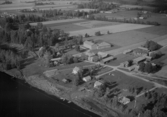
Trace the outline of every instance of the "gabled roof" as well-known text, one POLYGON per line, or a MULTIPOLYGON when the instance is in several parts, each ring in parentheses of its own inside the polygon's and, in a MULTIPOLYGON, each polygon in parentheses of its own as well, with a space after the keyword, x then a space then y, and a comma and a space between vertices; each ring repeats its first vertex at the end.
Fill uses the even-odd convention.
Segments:
POLYGON ((86 82, 91 80, 91 76, 85 76, 87 77, 83 77, 83 80, 86 82))
POLYGON ((79 71, 81 69, 78 67, 76 67, 72 70, 79 71))
POLYGON ((97 43, 98 46, 110 46, 112 45, 108 43, 103 41, 104 42, 97 43))
POLYGON ((146 59, 146 58, 142 56, 142 57, 135 58, 133 61, 138 62, 146 59))
POLYGON ((94 45, 94 43, 90 41, 85 41, 84 44, 85 46, 85 44, 90 46, 94 45))
POLYGON ((106 62, 110 60, 113 60, 114 58, 115 57, 111 56, 109 57, 108 57, 102 60, 104 62, 106 62))
POLYGON ((97 80, 94 84, 94 86, 95 88, 102 85, 102 82, 98 81, 97 80))

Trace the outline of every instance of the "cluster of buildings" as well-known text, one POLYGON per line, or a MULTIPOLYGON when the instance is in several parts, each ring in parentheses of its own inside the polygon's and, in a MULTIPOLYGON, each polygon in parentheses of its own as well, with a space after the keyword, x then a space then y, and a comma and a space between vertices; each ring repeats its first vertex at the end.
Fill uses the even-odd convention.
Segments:
POLYGON ((74 11, 79 12, 87 12, 85 13, 95 12, 98 10, 96 9, 90 9, 87 8, 83 9, 78 9, 74 11))
MULTIPOLYGON (((99 80, 98 80, 94 82, 94 88, 98 88, 99 86, 103 85, 103 82, 99 80)), ((72 73, 72 74, 76 75, 77 74, 81 71, 80 67, 74 67, 72 73)), ((92 77, 89 75, 84 77, 81 79, 85 82, 88 82, 92 80, 92 77)))
POLYGON ((5 12, 4 12, 0 14, 0 18, 7 17, 11 17, 12 18, 16 17, 16 14, 12 14, 5 12))
POLYGON ((96 62, 100 61, 101 63, 105 64, 115 59, 115 57, 108 54, 104 52, 98 52, 96 53, 88 51, 85 53, 87 56, 87 60, 91 62, 96 62))
MULTIPOLYGON (((154 59, 151 55, 154 53, 156 53, 156 51, 152 51, 152 52, 147 49, 148 48, 141 47, 139 47, 133 50, 131 50, 129 49, 124 51, 123 54, 131 54, 135 56, 139 56, 138 57, 132 60, 126 61, 120 64, 120 66, 129 70, 130 71, 134 71, 132 70, 137 71, 138 71, 139 67, 139 63, 143 62, 146 63, 149 61, 153 60, 154 59)), ((152 62, 152 66, 155 66, 154 62, 153 64, 152 62)))

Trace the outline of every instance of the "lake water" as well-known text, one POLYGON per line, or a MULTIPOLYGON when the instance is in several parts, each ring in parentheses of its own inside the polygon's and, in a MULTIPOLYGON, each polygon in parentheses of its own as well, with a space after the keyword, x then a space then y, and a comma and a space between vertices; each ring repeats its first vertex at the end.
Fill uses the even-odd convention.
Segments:
POLYGON ((12 78, 10 76, 0 72, 0 115, 4 115, 0 117, 100 117, 92 113, 82 109, 75 105, 71 103, 70 104, 59 99, 53 96, 47 94, 37 89, 32 87, 20 80, 12 78))

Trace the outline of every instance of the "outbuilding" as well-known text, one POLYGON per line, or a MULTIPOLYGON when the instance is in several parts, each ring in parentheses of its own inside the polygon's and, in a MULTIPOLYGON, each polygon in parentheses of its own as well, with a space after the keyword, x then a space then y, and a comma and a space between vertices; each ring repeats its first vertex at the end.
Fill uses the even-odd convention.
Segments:
POLYGON ((110 48, 111 46, 112 45, 106 42, 102 41, 102 42, 97 43, 97 49, 110 48))
POLYGON ((126 97, 122 97, 118 99, 120 103, 122 103, 124 105, 128 104, 130 101, 130 99, 126 97))
POLYGON ((83 81, 87 82, 91 80, 91 76, 85 76, 87 77, 83 77, 83 81))
POLYGON ((97 88, 102 85, 102 82, 98 81, 97 80, 94 84, 94 88, 97 88))
POLYGON ((91 50, 96 49, 97 49, 97 45, 94 43, 90 41, 85 41, 83 45, 85 47, 91 50))
POLYGON ((77 73, 81 70, 80 69, 79 67, 75 67, 72 72, 74 74, 79 74, 77 73))
POLYGON ((108 56, 108 54, 104 52, 99 52, 97 53, 100 58, 104 58, 108 56))
POLYGON ((146 60, 146 58, 142 56, 143 57, 139 57, 133 60, 134 63, 137 64, 145 60, 146 60))
POLYGON ((115 59, 113 56, 109 56, 111 57, 108 57, 102 60, 102 63, 106 64, 107 63, 115 59))

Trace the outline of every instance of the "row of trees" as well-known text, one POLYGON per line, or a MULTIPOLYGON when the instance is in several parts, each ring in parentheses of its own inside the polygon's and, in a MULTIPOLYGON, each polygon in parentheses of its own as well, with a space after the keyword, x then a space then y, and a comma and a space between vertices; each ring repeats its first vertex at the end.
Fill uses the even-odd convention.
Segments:
POLYGON ((154 51, 160 49, 162 46, 157 43, 153 41, 148 41, 142 46, 148 49, 150 51, 154 51))
POLYGON ((147 63, 141 62, 139 65, 139 71, 148 73, 152 73, 158 70, 160 66, 155 65, 155 67, 152 63, 148 62, 147 63))
POLYGON ((28 15, 22 14, 18 15, 14 16, 16 17, 12 17, 8 16, 0 19, 0 25, 4 28, 7 24, 10 25, 17 26, 18 28, 18 25, 23 24, 27 22, 39 22, 46 21, 46 19, 42 17, 36 15, 30 14, 28 15))
POLYGON ((114 18, 110 18, 110 19, 104 16, 99 16, 91 15, 87 18, 93 20, 109 21, 114 22, 128 23, 141 24, 145 24, 158 26, 161 25, 157 22, 145 21, 141 20, 129 19, 126 18, 122 19, 114 18))
POLYGON ((21 67, 21 61, 22 61, 24 57, 24 53, 20 53, 17 49, 10 47, 7 45, 0 45, 0 65, 2 69, 8 70, 14 68, 20 69, 21 67))
POLYGON ((68 10, 64 10, 58 9, 60 10, 55 9, 53 10, 43 10, 38 12, 43 14, 42 15, 42 16, 47 18, 48 17, 62 17, 60 16, 67 17, 86 17, 86 16, 94 13, 98 13, 98 11, 90 11, 89 13, 87 12, 81 11, 83 12, 71 10, 67 11, 68 10))
POLYGON ((140 116, 145 117, 166 117, 167 115, 166 111, 167 109, 166 105, 167 103, 167 95, 163 93, 161 94, 156 93, 158 92, 153 91, 151 92, 145 93, 145 97, 150 101, 148 101, 144 104, 141 105, 139 109, 140 116))
POLYGON ((116 7, 118 6, 111 3, 107 3, 102 1, 91 1, 93 2, 79 4, 78 7, 79 8, 85 8, 96 9, 105 11, 115 9, 113 8, 118 8, 116 7))

